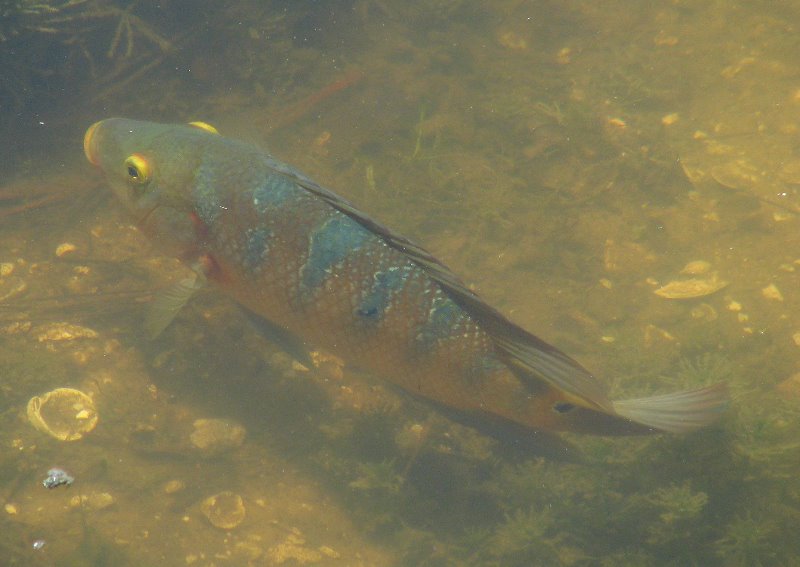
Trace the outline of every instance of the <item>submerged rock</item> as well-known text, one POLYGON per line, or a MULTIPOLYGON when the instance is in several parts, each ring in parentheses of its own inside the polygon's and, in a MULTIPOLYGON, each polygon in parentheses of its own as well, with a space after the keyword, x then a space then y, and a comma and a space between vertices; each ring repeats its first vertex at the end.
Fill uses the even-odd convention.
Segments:
POLYGON ((214 454, 242 446, 246 433, 245 428, 235 422, 222 419, 198 419, 193 422, 194 429, 190 436, 190 441, 195 448, 208 453, 214 454))
POLYGON ((238 526, 244 519, 246 513, 242 498, 237 494, 227 491, 223 491, 208 498, 201 503, 200 509, 212 525, 221 529, 230 530, 238 526))
POLYGON ((655 294, 668 299, 686 299, 700 297, 712 294, 722 289, 727 286, 729 282, 719 279, 717 272, 712 272, 705 278, 693 278, 681 280, 674 280, 655 290, 655 294))

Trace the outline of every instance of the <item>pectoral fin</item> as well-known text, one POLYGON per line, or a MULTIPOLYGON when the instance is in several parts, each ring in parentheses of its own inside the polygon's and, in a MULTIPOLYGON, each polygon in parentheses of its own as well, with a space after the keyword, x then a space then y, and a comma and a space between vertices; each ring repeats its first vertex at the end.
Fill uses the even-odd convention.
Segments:
POLYGON ((203 279, 195 273, 157 294, 155 298, 148 306, 145 318, 145 329, 150 339, 155 339, 168 327, 180 311, 188 302, 195 292, 203 287, 203 279))

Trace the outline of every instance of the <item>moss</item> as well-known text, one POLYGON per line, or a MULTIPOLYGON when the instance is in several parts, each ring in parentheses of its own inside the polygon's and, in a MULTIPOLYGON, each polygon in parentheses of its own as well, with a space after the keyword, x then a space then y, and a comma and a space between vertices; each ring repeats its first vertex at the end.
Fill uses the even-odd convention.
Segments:
POLYGON ((693 359, 687 358, 681 358, 678 363, 678 368, 676 376, 677 383, 682 386, 696 386, 730 380, 733 374, 733 367, 728 357, 722 353, 714 352, 707 352, 693 359))
POLYGON ((670 524, 696 518, 704 509, 708 501, 708 495, 701 491, 694 492, 691 488, 690 483, 686 482, 680 485, 670 485, 669 487, 656 490, 649 498, 650 502, 656 507, 662 510, 659 516, 664 524, 670 524))
POLYGON ((555 533, 555 521, 551 514, 545 509, 537 510, 532 507, 526 510, 520 509, 506 515, 505 520, 496 530, 491 539, 488 554, 504 565, 522 564, 526 561, 555 565, 560 564, 559 551, 563 537, 555 533))
POLYGON ((726 565, 755 567, 778 564, 777 557, 779 546, 774 538, 776 532, 774 524, 763 518, 754 517, 752 512, 748 511, 735 517, 725 528, 724 536, 715 542, 715 553, 724 561, 726 565))
POLYGON ((696 521, 705 509, 708 502, 708 496, 705 492, 693 491, 688 482, 680 485, 674 485, 656 490, 653 494, 646 498, 655 509, 660 521, 649 524, 647 530, 647 543, 656 546, 672 546, 679 544, 686 547, 687 542, 691 541, 693 532, 698 533, 696 521))
POLYGON ((357 465, 357 477, 349 483, 350 487, 357 490, 376 491, 382 491, 395 494, 399 491, 403 483, 403 479, 396 469, 395 462, 384 460, 384 461, 369 463, 361 463, 357 465))

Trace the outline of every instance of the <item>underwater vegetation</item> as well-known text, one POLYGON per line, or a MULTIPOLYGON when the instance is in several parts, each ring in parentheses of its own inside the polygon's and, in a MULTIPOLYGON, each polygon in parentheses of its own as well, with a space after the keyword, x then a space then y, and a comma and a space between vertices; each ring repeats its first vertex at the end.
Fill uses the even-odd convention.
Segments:
POLYGON ((506 514, 504 522, 497 527, 490 541, 489 550, 489 555, 496 559, 498 565, 521 564, 534 562, 542 564, 562 564, 561 557, 564 535, 555 531, 555 524, 548 510, 536 510, 532 508, 527 510, 517 509, 511 514, 506 514))
POLYGON ((119 4, 111 0, 63 0, 55 3, 33 0, 3 0, 0 4, 0 63, 5 70, 0 86, 0 101, 19 111, 22 106, 37 100, 27 101, 31 92, 39 94, 42 81, 48 81, 51 89, 77 81, 96 80, 102 75, 110 81, 135 59, 135 65, 141 66, 142 56, 152 58, 171 49, 171 43, 147 22, 132 12, 136 2, 119 4))
POLYGON ((776 542, 777 531, 774 524, 766 517, 754 518, 752 511, 746 511, 731 519, 727 525, 722 538, 716 541, 715 546, 716 554, 728 565, 735 565, 759 567, 777 564, 779 552, 778 540, 776 542))

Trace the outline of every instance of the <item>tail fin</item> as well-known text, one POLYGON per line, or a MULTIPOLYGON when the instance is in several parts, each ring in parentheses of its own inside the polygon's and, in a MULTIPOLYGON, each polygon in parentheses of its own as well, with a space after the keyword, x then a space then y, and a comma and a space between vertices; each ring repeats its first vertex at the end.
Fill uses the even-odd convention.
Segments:
POLYGON ((694 430, 710 424, 717 420, 727 406, 729 401, 726 383, 718 383, 700 389, 688 390, 650 397, 617 401, 613 402, 613 409, 620 416, 640 424, 662 431, 674 433, 682 433, 694 430))

